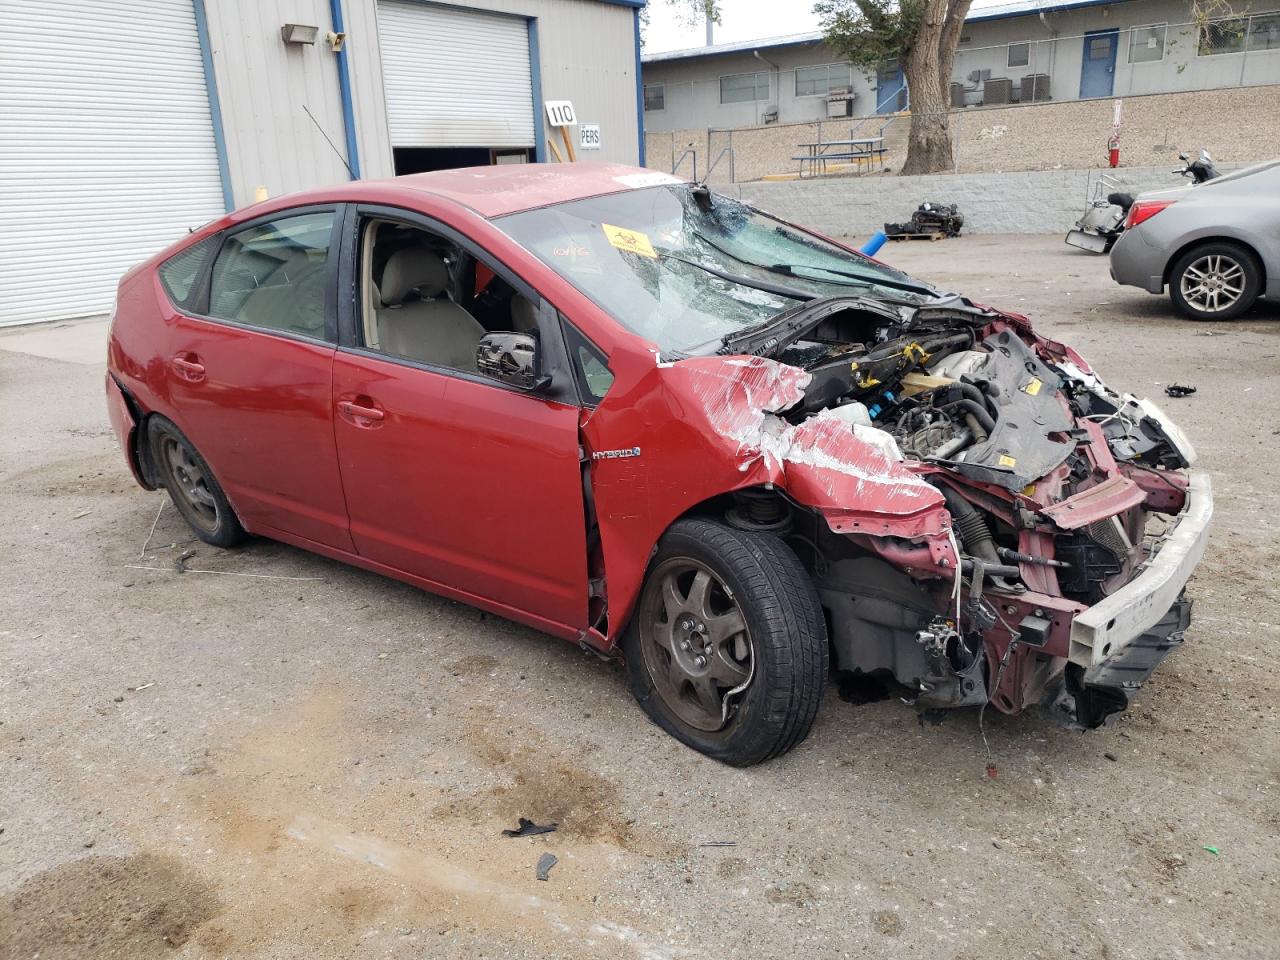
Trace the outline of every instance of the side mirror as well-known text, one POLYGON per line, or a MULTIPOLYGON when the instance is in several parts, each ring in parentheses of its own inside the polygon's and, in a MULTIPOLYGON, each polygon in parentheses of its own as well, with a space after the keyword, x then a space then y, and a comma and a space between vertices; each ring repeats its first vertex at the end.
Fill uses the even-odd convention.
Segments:
POLYGON ((541 370, 539 345, 536 337, 530 334, 507 332, 488 333, 482 338, 476 350, 476 367, 480 374, 524 390, 534 390, 546 386, 551 378, 542 374, 541 370))

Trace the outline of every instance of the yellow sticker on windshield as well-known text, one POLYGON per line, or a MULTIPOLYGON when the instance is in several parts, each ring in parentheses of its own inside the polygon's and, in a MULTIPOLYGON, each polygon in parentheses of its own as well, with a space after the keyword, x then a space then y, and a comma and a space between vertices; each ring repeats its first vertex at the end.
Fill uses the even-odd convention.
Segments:
POLYGON ((1024 392, 1031 396, 1037 396, 1042 386, 1042 381, 1037 378, 1032 378, 1023 388, 1024 392))
POLYGON ((626 229, 608 224, 602 223, 602 228, 612 246, 622 251, 634 253, 647 257, 656 259, 658 255, 654 249, 647 235, 641 232, 626 229))

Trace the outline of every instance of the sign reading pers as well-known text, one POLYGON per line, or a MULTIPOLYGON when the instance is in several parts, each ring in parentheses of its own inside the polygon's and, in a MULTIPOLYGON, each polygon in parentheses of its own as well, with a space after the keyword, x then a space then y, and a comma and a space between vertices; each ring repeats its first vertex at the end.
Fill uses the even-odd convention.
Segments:
POLYGON ((545 101, 545 108, 551 127, 567 127, 577 123, 573 107, 571 101, 553 101, 545 101))
POLYGON ((580 138, 579 147, 583 150, 599 150, 601 147, 601 137, 599 124, 584 124, 580 125, 579 130, 580 138))

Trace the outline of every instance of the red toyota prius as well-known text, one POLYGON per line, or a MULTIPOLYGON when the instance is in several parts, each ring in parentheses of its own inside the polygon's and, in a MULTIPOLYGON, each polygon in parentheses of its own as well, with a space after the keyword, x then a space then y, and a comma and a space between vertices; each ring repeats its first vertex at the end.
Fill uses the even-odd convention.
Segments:
POLYGON ((135 478, 147 489, 163 487, 200 539, 228 547, 250 534, 279 540, 456 598, 626 661, 629 685, 647 714, 684 743, 726 762, 746 766, 790 750, 809 732, 831 670, 855 676, 926 711, 985 704, 1008 714, 1041 705, 1066 724, 1093 728, 1120 709, 1185 633, 1191 604, 1182 590, 1205 546, 1213 498, 1186 436, 1151 402, 1109 390, 1070 347, 1038 337, 1025 319, 943 292, 823 237, 697 185, 644 169, 597 164, 474 168, 338 186, 260 203, 205 226, 123 277, 110 333, 108 410, 135 478))

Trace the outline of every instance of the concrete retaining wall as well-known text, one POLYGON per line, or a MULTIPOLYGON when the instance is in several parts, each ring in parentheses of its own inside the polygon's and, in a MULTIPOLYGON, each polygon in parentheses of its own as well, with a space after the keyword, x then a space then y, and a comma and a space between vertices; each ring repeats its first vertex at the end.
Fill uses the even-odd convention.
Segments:
MULTIPOLYGON (((1125 189, 1135 193, 1178 186, 1186 181, 1169 173, 1176 165, 1110 170, 1072 170, 1029 172, 956 174, 913 177, 877 176, 774 182, 763 181, 716 187, 721 192, 738 197, 770 213, 832 235, 867 236, 887 222, 905 222, 920 203, 926 200, 957 204, 965 217, 965 233, 1066 233, 1082 213, 1099 174, 1119 174, 1125 189)), ((1219 167, 1224 174, 1233 167, 1219 167)))

